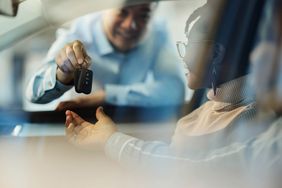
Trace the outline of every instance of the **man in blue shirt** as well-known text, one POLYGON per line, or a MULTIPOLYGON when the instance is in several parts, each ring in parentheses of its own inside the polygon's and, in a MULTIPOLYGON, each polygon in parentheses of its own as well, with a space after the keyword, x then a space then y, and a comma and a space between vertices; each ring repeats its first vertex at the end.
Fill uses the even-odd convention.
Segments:
POLYGON ((34 103, 47 103, 59 97, 73 87, 73 77, 75 69, 81 66, 92 69, 94 78, 93 82, 94 90, 89 96, 81 95, 71 101, 61 103, 57 108, 64 109, 72 107, 92 105, 105 102, 117 105, 144 106, 172 105, 181 104, 184 100, 185 90, 184 89, 185 85, 181 68, 177 63, 177 57, 174 49, 170 41, 163 23, 157 22, 149 23, 155 4, 151 3, 126 7, 87 15, 76 20, 71 26, 70 30, 60 29, 57 33, 57 39, 50 48, 43 67, 31 80, 27 89, 27 98, 34 103))

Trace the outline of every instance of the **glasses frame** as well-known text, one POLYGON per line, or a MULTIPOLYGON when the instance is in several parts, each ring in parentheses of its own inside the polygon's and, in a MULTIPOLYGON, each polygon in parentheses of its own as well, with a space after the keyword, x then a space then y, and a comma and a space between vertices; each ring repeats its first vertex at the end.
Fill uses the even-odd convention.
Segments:
POLYGON ((218 45, 218 43, 213 40, 204 40, 202 41, 191 41, 189 42, 189 41, 186 43, 181 41, 177 41, 176 43, 177 49, 179 56, 183 59, 185 57, 188 45, 188 42, 189 44, 193 44, 208 43, 214 45, 218 45), (182 49, 183 48, 184 49, 185 47, 185 51, 183 55, 181 48, 182 49))
POLYGON ((177 41, 176 44, 178 53, 181 58, 184 58, 186 53, 187 48, 187 44, 186 43, 181 41, 177 41), (183 46, 185 50, 184 54, 183 54, 181 49, 183 46))

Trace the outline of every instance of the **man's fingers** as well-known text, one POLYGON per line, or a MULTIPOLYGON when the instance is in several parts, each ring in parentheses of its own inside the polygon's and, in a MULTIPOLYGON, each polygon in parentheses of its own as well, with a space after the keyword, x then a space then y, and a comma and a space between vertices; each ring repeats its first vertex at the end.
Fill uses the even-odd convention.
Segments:
POLYGON ((65 51, 62 51, 58 56, 56 59, 57 63, 58 66, 60 70, 64 73, 70 73, 74 71, 74 67, 71 62, 68 58, 65 51))
POLYGON ((83 45, 81 49, 82 51, 84 59, 85 58, 88 56, 86 51, 83 45))
POLYGON ((77 61, 79 65, 83 64, 84 60, 84 47, 83 45, 80 41, 76 40, 78 41, 74 41, 73 46, 73 50, 76 57, 77 61))
POLYGON ((86 51, 83 45, 80 41, 77 40, 73 42, 69 44, 68 44, 61 50, 59 55, 57 55, 56 60, 57 63, 62 72, 66 73, 73 72, 75 69, 80 67, 81 66, 85 68, 87 68, 90 66, 90 62, 91 58, 87 55, 86 51))
POLYGON ((73 66, 74 67, 78 67, 78 63, 75 52, 74 51, 72 47, 73 46, 66 46, 66 50, 65 48, 67 57, 69 59, 73 66))
POLYGON ((88 56, 84 46, 80 41, 75 41, 73 44, 73 48, 74 52, 79 64, 83 66, 82 67, 87 69, 88 67, 89 69, 90 65, 91 60, 90 56, 88 56))
POLYGON ((90 67, 91 63, 91 57, 86 54, 85 57, 84 62, 82 66, 87 69, 88 68, 90 67))

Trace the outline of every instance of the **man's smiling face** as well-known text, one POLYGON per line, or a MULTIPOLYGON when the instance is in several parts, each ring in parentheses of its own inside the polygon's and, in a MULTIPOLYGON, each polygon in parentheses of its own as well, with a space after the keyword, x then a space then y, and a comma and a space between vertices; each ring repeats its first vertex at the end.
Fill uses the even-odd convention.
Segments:
POLYGON ((103 26, 107 37, 110 42, 118 51, 125 52, 135 47, 144 34, 147 28, 147 25, 150 19, 151 15, 151 4, 141 4, 143 5, 138 5, 126 7, 119 9, 110 10, 104 13, 103 18, 103 26))

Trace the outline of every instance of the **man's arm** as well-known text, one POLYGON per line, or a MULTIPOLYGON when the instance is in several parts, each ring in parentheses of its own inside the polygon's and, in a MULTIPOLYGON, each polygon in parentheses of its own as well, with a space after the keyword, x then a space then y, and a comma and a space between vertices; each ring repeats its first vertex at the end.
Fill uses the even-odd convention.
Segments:
MULTIPOLYGON (((82 17, 78 19, 72 24, 70 29, 60 29, 56 31, 57 38, 50 48, 43 62, 44 63, 42 67, 31 79, 29 83, 26 91, 26 95, 28 99, 32 102, 41 104, 50 102, 55 99, 60 97, 61 95, 72 87, 73 73, 72 73, 77 64, 81 64, 84 58, 89 58, 83 46, 84 43, 88 43, 92 40, 83 38, 91 32, 89 24, 86 24, 82 17), (74 41, 78 39, 83 41, 83 44, 80 41, 74 41)), ((85 64, 83 62, 83 67, 85 64)))
POLYGON ((57 66, 55 62, 54 61, 50 61, 43 66, 32 78, 29 83, 26 90, 26 96, 28 100, 34 103, 43 104, 48 103, 58 98, 62 95, 73 86, 69 85, 65 85, 60 82, 56 80, 56 72, 57 66))

